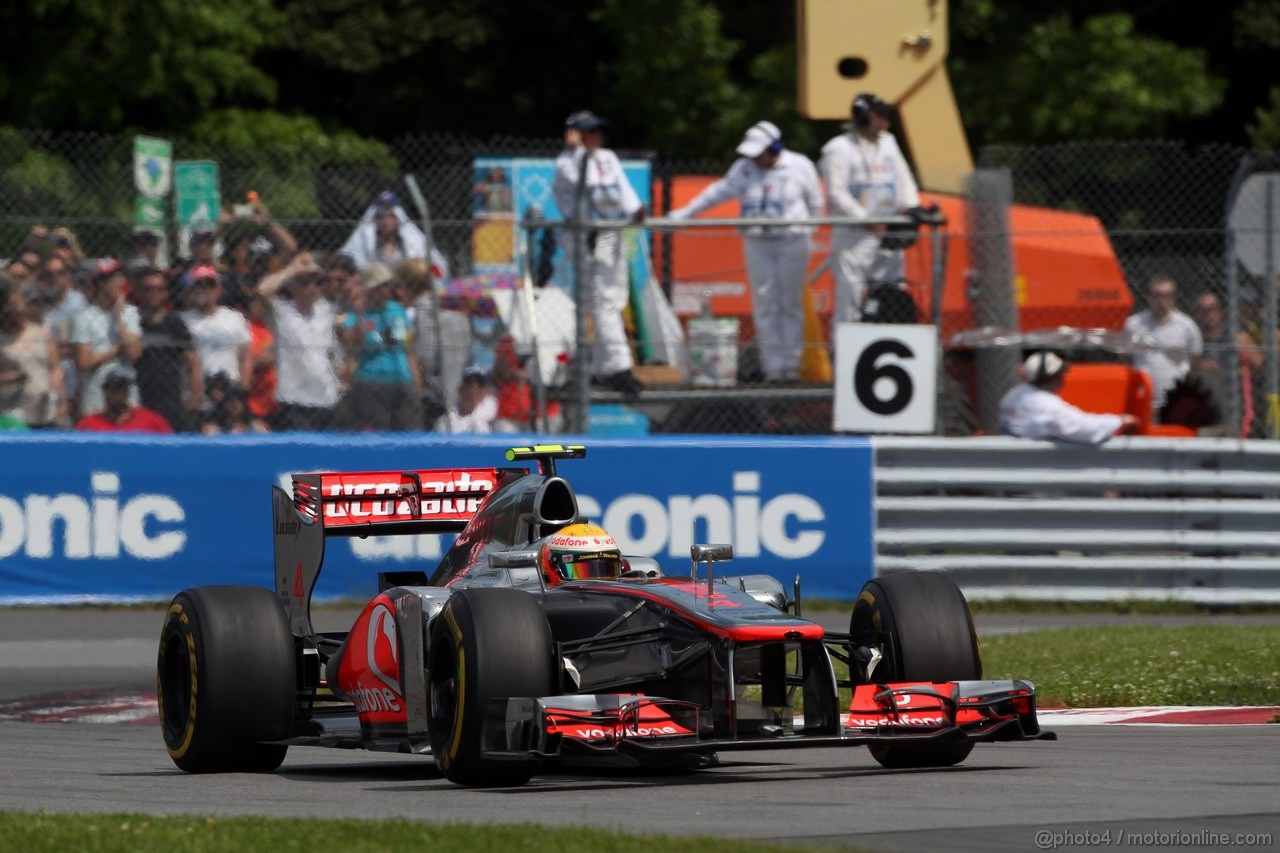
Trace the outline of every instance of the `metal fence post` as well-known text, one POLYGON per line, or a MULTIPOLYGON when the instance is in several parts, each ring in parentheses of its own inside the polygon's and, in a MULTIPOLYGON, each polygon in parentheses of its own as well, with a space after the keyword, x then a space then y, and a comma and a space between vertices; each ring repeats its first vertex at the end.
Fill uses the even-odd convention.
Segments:
POLYGON ((1274 181, 1268 180, 1266 186, 1264 229, 1265 273, 1262 285, 1265 293, 1266 319, 1263 324, 1266 355, 1265 378, 1267 414, 1265 420, 1267 427, 1267 436, 1274 439, 1280 432, 1280 425, 1277 421, 1277 396, 1280 392, 1280 355, 1277 351, 1276 327, 1277 319, 1277 302, 1275 261, 1274 257, 1275 215, 1274 181))
MULTIPOLYGON (((968 212, 973 272, 969 293, 975 326, 1016 329, 1018 324, 1013 292, 1012 261, 1008 213, 1012 200, 1012 175, 1008 168, 975 170, 970 180, 968 212)), ((1019 360, 1017 352, 1010 348, 983 348, 977 352, 975 360, 978 372, 977 419, 980 428, 990 433, 998 431, 999 402, 1004 392, 1014 383, 1019 360)))
POLYGON ((1224 257, 1226 290, 1225 323, 1229 334, 1223 345, 1224 352, 1219 356, 1225 361, 1223 368, 1227 378, 1226 387, 1230 390, 1227 399, 1223 401, 1225 410, 1223 414, 1224 421, 1232 430, 1232 437, 1248 435, 1248 425, 1241 424, 1245 405, 1242 396, 1242 373, 1240 366, 1242 356, 1237 338, 1236 330, 1240 329, 1239 314, 1239 286, 1237 270, 1235 233, 1229 226, 1224 233, 1224 257))
POLYGON ((931 227, 930 242, 932 268, 931 321, 937 334, 938 350, 935 371, 935 433, 940 436, 944 435, 946 430, 946 420, 944 416, 947 390, 945 361, 946 357, 946 343, 943 338, 942 329, 942 301, 944 296, 946 253, 949 248, 949 234, 942 233, 939 225, 935 224, 931 227))
MULTIPOLYGON (((660 256, 660 279, 663 291, 669 298, 672 291, 674 259, 672 233, 662 234, 662 246, 660 256)), ((658 168, 661 191, 661 215, 666 216, 671 210, 673 206, 673 183, 674 165, 668 160, 662 160, 658 168)))
POLYGON ((588 351, 585 304, 591 293, 590 282, 586 282, 586 241, 588 232, 584 226, 588 219, 588 200, 586 190, 587 171, 591 153, 584 150, 580 165, 575 197, 574 221, 570 225, 574 249, 573 267, 574 271, 574 294, 576 319, 575 336, 575 364, 576 396, 574 408, 573 433, 586 434, 588 423, 587 410, 590 393, 590 374, 592 353, 588 351))

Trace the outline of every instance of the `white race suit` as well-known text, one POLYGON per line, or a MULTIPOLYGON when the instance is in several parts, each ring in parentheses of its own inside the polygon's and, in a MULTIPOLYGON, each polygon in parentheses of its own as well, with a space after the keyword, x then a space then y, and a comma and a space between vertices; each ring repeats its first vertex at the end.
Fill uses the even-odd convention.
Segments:
MULTIPOLYGON (((892 133, 882 131, 872 141, 854 132, 847 132, 830 140, 822 149, 821 166, 830 215, 864 218, 892 216, 920 204, 918 187, 892 133)), ((831 258, 837 286, 833 323, 859 320, 868 291, 881 284, 900 284, 903 279, 903 256, 901 250, 881 249, 879 235, 868 228, 857 226, 833 226, 831 258)))
MULTIPOLYGON (((631 370, 633 361, 622 315, 629 302, 628 264, 622 232, 616 229, 602 229, 588 234, 588 251, 585 278, 590 284, 595 335, 593 358, 593 373, 598 376, 607 376, 631 370)), ((576 214, 576 195, 583 156, 589 157, 585 180, 588 217, 593 220, 620 221, 630 218, 642 209, 642 204, 624 172, 618 157, 611 150, 600 148, 588 156, 584 147, 565 151, 556 159, 552 190, 556 204, 565 220, 572 220, 576 214)), ((573 240, 571 235, 564 243, 566 252, 573 258, 573 240)))
MULTIPOLYGON (((804 283, 808 267, 810 227, 801 225, 779 226, 761 225, 744 228, 744 254, 753 297, 753 319, 762 368, 767 379, 797 379, 803 347, 804 283)), ((822 199, 815 166, 806 156, 784 149, 771 169, 763 169, 752 159, 738 158, 723 178, 707 187, 688 204, 668 214, 672 219, 686 218, 736 197, 740 200, 742 218, 799 220, 821 215, 822 199)))

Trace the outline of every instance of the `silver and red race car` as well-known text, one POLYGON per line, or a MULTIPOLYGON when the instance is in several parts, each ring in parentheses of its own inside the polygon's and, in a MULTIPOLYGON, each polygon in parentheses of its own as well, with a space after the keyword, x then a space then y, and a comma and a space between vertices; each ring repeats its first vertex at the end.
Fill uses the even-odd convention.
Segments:
POLYGON ((556 461, 586 456, 584 447, 554 445, 509 450, 507 461, 536 463, 536 473, 526 468, 444 469, 295 475, 293 495, 273 486, 275 589, 204 585, 177 594, 166 614, 158 656, 158 700, 165 744, 177 767, 193 772, 274 770, 293 744, 430 754, 447 779, 468 786, 514 786, 555 764, 577 762, 673 766, 711 766, 720 752, 814 746, 866 746, 884 767, 943 767, 963 761, 976 743, 1054 738, 1038 727, 1033 686, 1024 680, 985 681, 967 601, 949 579, 937 573, 900 573, 868 581, 853 606, 849 633, 833 633, 803 618, 798 579, 791 591, 768 575, 722 576, 712 569, 733 556, 729 546, 694 545, 689 576, 666 577, 648 557, 622 557, 617 571, 597 576, 558 575, 547 567, 548 544, 581 519, 574 489, 556 473, 556 461), (457 539, 433 572, 411 571, 380 574, 380 590, 345 634, 313 630, 309 607, 328 537, 457 532, 457 539))

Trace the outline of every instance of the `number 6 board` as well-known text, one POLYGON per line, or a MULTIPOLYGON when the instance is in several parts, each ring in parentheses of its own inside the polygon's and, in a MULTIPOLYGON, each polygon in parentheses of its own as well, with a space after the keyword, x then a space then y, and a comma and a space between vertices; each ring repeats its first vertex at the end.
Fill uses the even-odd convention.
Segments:
POLYGON ((932 433, 935 427, 937 340, 935 327, 928 325, 842 323, 836 328, 835 361, 834 431, 840 432, 883 433, 932 433))

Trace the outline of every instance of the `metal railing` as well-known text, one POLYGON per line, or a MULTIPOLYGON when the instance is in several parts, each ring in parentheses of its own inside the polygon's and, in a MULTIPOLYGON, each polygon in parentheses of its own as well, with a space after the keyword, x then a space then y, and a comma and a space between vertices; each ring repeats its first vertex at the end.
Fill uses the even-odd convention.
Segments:
MULTIPOLYGON (((936 327, 940 323, 946 238, 941 228, 947 221, 934 213, 915 218, 903 215, 870 217, 820 216, 800 219, 746 217, 704 217, 681 219, 648 216, 642 221, 585 219, 581 211, 579 217, 557 220, 526 218, 519 225, 526 233, 525 245, 533 246, 535 232, 552 229, 572 234, 596 231, 620 231, 642 228, 648 231, 673 233, 690 230, 769 228, 774 229, 794 227, 814 230, 833 226, 926 228, 932 245, 929 288, 933 316, 929 320, 936 327)), ((575 361, 575 378, 569 384, 573 392, 562 397, 572 404, 572 430, 586 432, 586 413, 591 402, 633 402, 641 396, 646 403, 658 405, 703 400, 732 401, 735 396, 757 399, 793 400, 818 399, 829 401, 832 397, 832 388, 743 389, 736 394, 726 390, 648 390, 639 395, 591 391, 589 382, 590 360, 582 356, 575 361)), ((575 239, 572 266, 575 312, 576 352, 585 354, 591 350, 584 310, 592 298, 589 288, 585 288, 587 262, 582 247, 585 241, 575 239)), ((528 250, 523 257, 525 290, 530 287, 533 277, 530 267, 534 253, 528 250)), ((545 398, 546 390, 539 387, 534 390, 539 399, 545 398)), ((577 198, 585 197, 580 185, 577 198)), ((943 384, 938 383, 939 394, 944 393, 943 384)), ((531 348, 538 352, 536 337, 531 348)))
POLYGON ((877 573, 930 569, 949 573, 970 597, 1061 600, 1168 599, 1205 603, 1280 602, 1280 445, 1257 440, 1126 438, 1095 448, 1009 438, 876 439, 877 573))
MULTIPOLYGON (((986 214, 954 216, 940 252, 918 251, 920 266, 907 272, 921 304, 947 262, 948 301, 933 299, 933 319, 945 348, 939 364, 940 428, 953 435, 991 429, 992 404, 1012 384, 1019 347, 993 352, 949 348, 954 333, 997 322, 988 310, 997 299, 1006 306, 1010 271, 1023 330, 1062 326, 1118 330, 1128 314, 1142 310, 1144 285, 1154 275, 1168 275, 1178 282, 1178 307, 1203 326, 1205 351, 1190 367, 1196 389, 1213 404, 1192 426, 1256 438, 1280 436, 1280 319, 1274 282, 1280 183, 1237 206, 1238 190, 1259 173, 1280 173, 1280 154, 1163 141, 986 148, 979 158, 980 171, 1008 171, 1011 181, 980 181, 972 205, 986 214), (1090 283, 1064 314, 1062 300, 1040 305, 1048 287, 1017 253, 1030 242, 1057 269, 1095 283, 1101 258, 1124 305, 1102 305, 1090 283), (1042 218, 1050 210, 1095 216, 1093 225, 1042 218), (1217 303, 1220 319, 1212 324, 1198 314, 1204 300, 1217 303), (1012 268, 1007 264, 1009 237, 1016 241, 1012 268), (1013 202, 1023 217, 999 215, 1013 202), (1243 209, 1243 225, 1231 219, 1243 209)), ((341 248, 369 204, 382 190, 394 190, 414 216, 429 206, 431 243, 448 261, 458 309, 471 312, 474 340, 428 359, 487 367, 503 330, 492 315, 488 291, 508 286, 510 275, 484 272, 513 253, 509 219, 501 230, 479 213, 477 161, 497 153, 549 159, 562 149, 561 139, 408 138, 347 151, 321 146, 308 151, 262 149, 174 140, 174 158, 213 160, 219 164, 224 207, 257 194, 299 247, 323 259, 341 248), (416 174, 425 203, 412 206, 405 178, 416 174)), ((36 226, 69 231, 72 271, 87 257, 130 254, 135 196, 131 137, 0 129, 0 252, 22 292, 39 277, 58 233, 27 254, 23 246, 36 226)), ((748 313, 740 307, 738 391, 725 390, 721 405, 700 389, 695 418, 676 405, 687 386, 665 376, 640 395, 652 432, 829 433, 832 427, 829 384, 814 378, 791 390, 802 405, 742 402, 763 386, 748 313)), ((715 269, 689 266, 684 246, 676 246, 670 221, 656 217, 644 223, 656 237, 646 260, 672 300, 746 281, 742 253, 730 219, 694 219, 679 224, 718 244, 715 269)), ((669 207, 679 178, 721 175, 729 163, 651 158, 653 213, 669 207)), ((267 265, 283 264, 289 253, 260 239, 244 240, 249 250, 235 274, 252 285, 267 265)), ((159 265, 177 261, 180 239, 167 222, 159 265)), ((583 409, 582 378, 569 371, 560 393, 583 409)), ((1070 354, 1083 360, 1115 360, 1131 357, 1114 351, 1078 350, 1070 354)), ((806 356, 830 353, 826 338, 806 339, 806 356)), ((350 417, 336 411, 326 428, 363 428, 350 417)), ((621 402, 621 396, 593 389, 590 402, 621 402)), ((269 411, 264 417, 274 430, 294 428, 269 411)), ((268 409, 276 405, 268 388, 253 396, 268 409)), ((227 236, 220 261, 228 265, 235 241, 227 236)), ((818 225, 813 242, 821 246, 829 226, 818 225)), ((456 375, 444 384, 444 395, 456 395, 456 375)), ((165 270, 174 291, 182 289, 174 270, 165 270)), ((555 251, 555 228, 540 235, 555 251)), ((27 423, 46 427, 49 419, 30 416, 27 423)), ((77 368, 68 355, 63 367, 71 377, 77 368)), ((426 416, 418 425, 433 430, 435 419, 426 416)), ((677 307, 682 323, 694 314, 677 307)))

